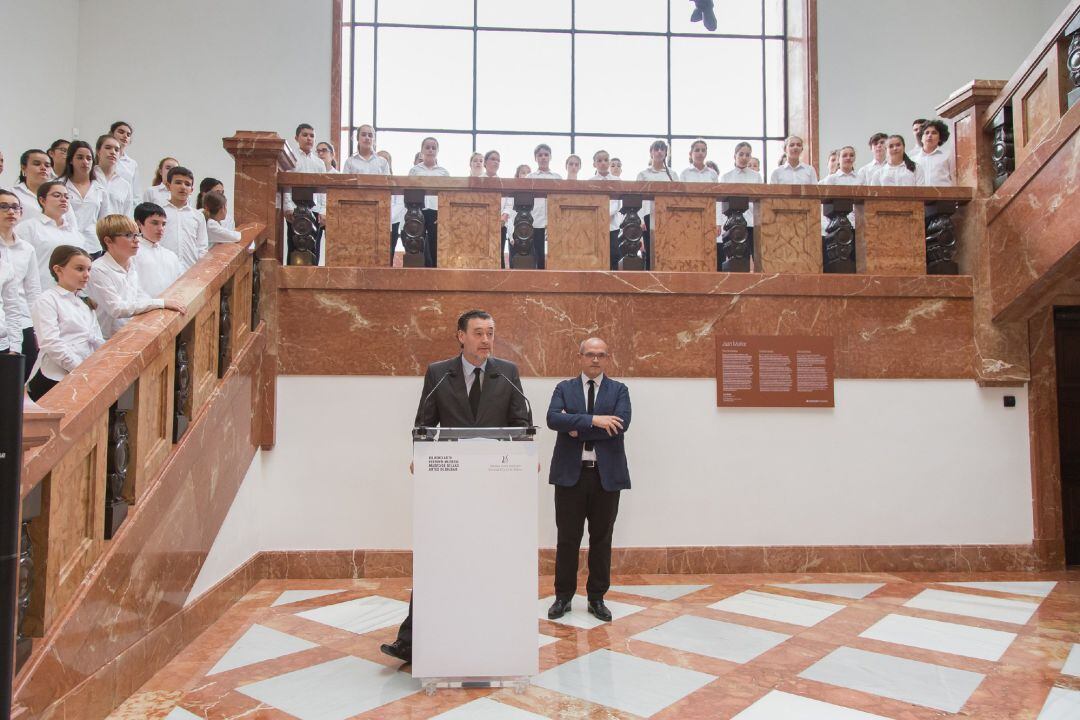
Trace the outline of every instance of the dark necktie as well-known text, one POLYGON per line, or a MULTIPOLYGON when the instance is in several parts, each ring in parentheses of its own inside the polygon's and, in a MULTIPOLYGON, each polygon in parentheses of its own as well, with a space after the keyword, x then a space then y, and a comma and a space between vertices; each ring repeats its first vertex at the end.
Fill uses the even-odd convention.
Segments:
MULTIPOLYGON (((595 381, 591 379, 588 381, 587 410, 587 414, 592 415, 594 410, 595 392, 595 381)), ((584 442, 584 451, 593 451, 593 443, 589 442, 584 442)))
POLYGON ((481 369, 478 367, 473 370, 473 381, 468 396, 469 402, 474 419, 477 419, 481 394, 482 390, 481 385, 481 369))

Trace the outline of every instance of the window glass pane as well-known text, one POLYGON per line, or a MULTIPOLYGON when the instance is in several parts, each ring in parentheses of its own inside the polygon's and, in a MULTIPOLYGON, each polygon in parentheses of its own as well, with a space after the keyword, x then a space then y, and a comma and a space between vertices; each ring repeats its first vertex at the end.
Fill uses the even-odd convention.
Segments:
MULTIPOLYGON (((613 31, 637 31, 667 33, 667 9, 661 0, 620 0, 616 3, 609 0, 575 0, 575 27, 579 29, 613 31)), ((688 7, 689 3, 682 2, 681 6, 688 7)))
POLYGON ((343 22, 374 22, 374 0, 342 0, 343 8, 342 14, 343 22))
POLYGON ((533 153, 536 146, 540 143, 547 143, 552 149, 551 170, 565 177, 565 160, 570 151, 570 138, 565 136, 481 134, 477 138, 477 150, 483 153, 493 149, 499 151, 501 158, 500 177, 509 179, 513 177, 518 165, 527 164, 532 172, 537 168, 533 153))
MULTIPOLYGON (((346 104, 342 113, 343 124, 355 126, 372 122, 373 105, 374 55, 374 29, 369 27, 355 27, 354 32, 354 55, 352 72, 353 82, 353 98, 352 113, 350 118, 347 95, 342 94, 346 104)), ((347 74, 343 70, 343 76, 347 74)))
MULTIPOLYGON (((716 139, 705 137, 708 150, 706 160, 716 163, 720 176, 734 167, 734 148, 741 140, 729 139, 716 139)), ((689 158, 689 152, 693 139, 677 139, 672 141, 672 150, 670 154, 672 171, 679 173, 691 165, 689 158)), ((750 142, 755 154, 759 153, 761 146, 760 140, 746 139, 750 142)))
POLYGON ((767 101, 766 131, 769 136, 781 137, 785 134, 786 105, 784 75, 784 40, 765 40, 765 47, 765 89, 767 101))
POLYGON ((765 14, 765 34, 771 34, 780 35, 785 33, 784 8, 784 0, 764 0, 765 14))
POLYGON ((407 175, 420 148, 423 138, 429 135, 436 137, 439 142, 438 164, 447 169, 452 176, 468 176, 468 160, 472 150, 472 133, 429 133, 378 131, 376 137, 376 150, 385 150, 391 154, 393 173, 399 175, 407 175))
POLYGON ((478 17, 477 24, 481 26, 538 29, 569 29, 571 25, 571 0, 544 0, 542 11, 538 11, 539 6, 536 0, 478 0, 478 17))
MULTIPOLYGON (((715 0, 714 9, 717 19, 717 34, 760 35, 762 26, 762 0, 715 0)), ((700 21, 695 23, 689 22, 694 5, 684 0, 669 0, 671 5, 671 15, 672 33, 693 33, 707 35, 712 34, 704 28, 704 23, 700 21)))
POLYGON ((401 23, 419 25, 454 25, 471 27, 473 23, 473 0, 385 0, 378 5, 378 23, 401 23))
POLYGON ((623 164, 622 180, 634 180, 639 172, 649 165, 649 146, 655 138, 631 137, 600 137, 578 136, 576 144, 576 154, 582 157, 583 167, 581 175, 586 178, 595 173, 592 157, 596 151, 602 149, 606 150, 611 158, 619 158, 623 164))
POLYGON ((758 135, 762 132, 761 39, 699 38, 673 38, 671 51, 672 105, 672 131, 676 134, 693 134, 707 128, 715 135, 737 136, 758 135))
POLYGON ((576 88, 576 130, 586 132, 641 133, 663 135, 667 133, 667 102, 666 41, 663 37, 631 36, 578 35, 575 60, 576 88))
MULTIPOLYGON (((353 30, 352 26, 342 26, 340 30, 341 40, 341 62, 340 109, 341 126, 347 127, 350 123, 349 112, 352 88, 352 67, 349 61, 353 30)), ((334 132, 340 132, 342 128, 330 128, 334 132)))
POLYGON ((563 34, 485 31, 478 33, 477 48, 477 122, 478 128, 544 132, 570 132, 570 115, 571 39, 569 34, 563 34))
POLYGON ((378 125, 383 127, 463 129, 470 129, 472 122, 472 31, 399 28, 380 28, 379 33, 378 56, 378 125))

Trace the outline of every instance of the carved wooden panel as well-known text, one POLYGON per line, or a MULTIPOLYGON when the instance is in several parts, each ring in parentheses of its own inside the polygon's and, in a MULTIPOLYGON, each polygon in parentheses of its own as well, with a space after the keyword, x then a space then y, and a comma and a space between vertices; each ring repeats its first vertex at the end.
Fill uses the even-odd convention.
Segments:
POLYGON ((501 196, 497 193, 451 192, 439 192, 438 197, 439 208, 438 227, 438 253, 437 264, 439 268, 491 269, 499 268, 501 196))
POLYGON ((232 357, 235 358, 239 352, 243 343, 247 341, 250 331, 252 291, 251 285, 252 279, 252 266, 250 262, 244 262, 234 276, 232 280, 231 311, 231 326, 232 332, 231 347, 232 357))
POLYGON ((652 248, 653 256, 652 269, 660 271, 713 272, 716 268, 716 199, 710 196, 687 195, 678 197, 660 197, 655 200, 652 216, 652 248))
POLYGON ((373 267, 388 267, 390 263, 390 208, 391 196, 388 190, 367 190, 344 188, 333 188, 328 191, 327 204, 327 213, 324 242, 326 266, 373 267))
POLYGON ((1034 147, 1056 124, 1066 110, 1061 74, 1063 65, 1060 60, 1059 50, 1050 50, 1027 79, 1017 90, 1013 99, 1013 106, 1015 153, 1015 163, 1018 168, 1034 147))
POLYGON ((821 228, 821 204, 820 200, 786 199, 763 199, 754 204, 755 215, 754 258, 756 271, 767 273, 791 273, 820 274, 823 270, 821 228))
POLYGON ((33 589, 25 627, 31 635, 39 635, 48 629, 76 593, 86 574, 104 550, 105 483, 107 462, 108 413, 106 411, 86 434, 77 441, 43 481, 41 515, 30 523, 30 533, 35 549, 35 561, 33 589))
POLYGON ((610 200, 609 195, 556 195, 548 195, 547 256, 547 268, 557 270, 606 270, 610 268, 609 254, 610 200))
POLYGON ((131 439, 131 456, 134 462, 130 465, 123 493, 129 503, 136 504, 163 466, 172 448, 172 442, 174 367, 175 353, 165 352, 156 357, 141 374, 135 386, 135 406, 129 417, 129 427, 133 432, 131 439))
POLYGON ((205 307, 199 312, 194 321, 194 332, 192 346, 192 420, 208 400, 218 378, 217 371, 219 336, 218 320, 220 307, 220 293, 215 293, 205 307))
POLYGON ((920 202, 866 200, 862 205, 856 205, 856 264, 858 273, 876 275, 926 275, 926 263, 924 205, 920 202))

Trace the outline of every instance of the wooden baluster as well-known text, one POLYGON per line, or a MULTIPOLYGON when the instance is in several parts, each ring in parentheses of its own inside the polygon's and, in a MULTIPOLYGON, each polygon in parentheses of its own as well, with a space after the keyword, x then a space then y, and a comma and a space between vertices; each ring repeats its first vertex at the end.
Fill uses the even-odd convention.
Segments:
POLYGON ((253 265, 251 287, 252 292, 251 307, 251 323, 250 327, 253 332, 257 326, 260 319, 259 313, 260 309, 261 283, 259 260, 258 256, 253 256, 252 261, 253 265))
POLYGON ((192 385, 192 374, 189 344, 192 333, 192 325, 189 324, 176 338, 175 353, 174 409, 173 442, 178 442, 186 431, 191 419, 192 385))
POLYGON ((423 190, 410 189, 404 191, 404 200, 406 211, 400 230, 400 238, 404 248, 403 267, 424 267, 426 250, 428 242, 423 212, 425 195, 423 190))
POLYGON ((926 226, 926 249, 927 275, 956 275, 960 272, 955 258, 957 247, 956 233, 953 225, 952 216, 956 211, 957 207, 956 203, 944 202, 928 203, 925 210, 926 226))
POLYGON ((220 294, 217 378, 222 378, 228 369, 231 359, 231 349, 232 327, 231 310, 232 280, 221 288, 220 294))
POLYGON ((24 624, 34 588, 35 566, 35 548, 29 530, 31 521, 40 516, 42 500, 42 485, 40 482, 22 501, 18 579, 16 639, 16 670, 20 669, 32 652, 32 641, 29 632, 25 629, 24 624))
POLYGON ((645 269, 645 260, 639 254, 642 248, 644 229, 639 213, 643 203, 643 198, 639 195, 624 195, 621 199, 621 206, 620 213, 624 216, 620 226, 620 232, 618 248, 620 258, 617 264, 620 271, 639 271, 645 269))
POLYGON ((854 201, 841 199, 823 202, 823 213, 829 220, 822 239, 823 261, 823 272, 828 273, 856 273, 855 246, 855 233, 848 216, 853 210, 854 201))
POLYGON ((721 212, 726 218, 721 231, 721 243, 718 249, 723 255, 722 270, 726 272, 749 272, 752 249, 750 241, 750 232, 745 217, 745 213, 749 208, 749 199, 742 197, 729 197, 721 202, 721 212))
POLYGON ((318 264, 318 250, 316 240, 319 228, 318 221, 313 211, 314 203, 314 195, 312 189, 293 189, 292 196, 296 206, 293 215, 292 225, 293 239, 293 249, 289 252, 287 260, 288 265, 311 266, 318 264))
POLYGON ((123 494, 126 483, 131 452, 129 428, 127 422, 127 415, 135 406, 135 391, 133 385, 112 405, 109 411, 108 443, 107 454, 107 471, 105 487, 105 521, 104 536, 106 540, 111 539, 123 523, 127 514, 128 506, 123 494))
POLYGON ((1069 40, 1066 53, 1066 69, 1071 86, 1067 93, 1067 107, 1072 108, 1080 99, 1080 16, 1076 16, 1063 33, 1069 40))
POLYGON ((515 216, 511 237, 508 239, 511 269, 536 269, 536 259, 533 253, 534 221, 532 214, 535 200, 533 195, 528 193, 522 193, 513 195, 515 216))
POLYGON ((993 122, 993 142, 991 146, 992 160, 996 175, 993 183, 995 189, 1002 185, 1015 168, 1015 152, 1012 117, 1012 109, 1010 105, 1005 105, 996 115, 993 122))

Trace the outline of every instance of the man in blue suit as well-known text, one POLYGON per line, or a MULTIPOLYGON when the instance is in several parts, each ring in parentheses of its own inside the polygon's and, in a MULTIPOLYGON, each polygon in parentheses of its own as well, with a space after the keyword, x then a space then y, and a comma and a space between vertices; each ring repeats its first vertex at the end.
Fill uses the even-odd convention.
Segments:
POLYGON ((627 386, 605 375, 610 357, 606 343, 597 337, 581 342, 578 355, 581 373, 576 377, 560 382, 555 389, 547 414, 547 426, 558 433, 550 469, 549 482, 554 485, 557 532, 555 599, 548 612, 549 619, 557 619, 569 611, 576 588, 579 549, 587 519, 589 532, 589 574, 586 586, 589 612, 600 620, 611 621, 612 616, 603 599, 610 585, 611 543, 621 490, 631 488, 623 438, 631 421, 631 404, 627 386))

